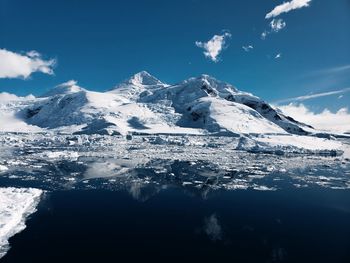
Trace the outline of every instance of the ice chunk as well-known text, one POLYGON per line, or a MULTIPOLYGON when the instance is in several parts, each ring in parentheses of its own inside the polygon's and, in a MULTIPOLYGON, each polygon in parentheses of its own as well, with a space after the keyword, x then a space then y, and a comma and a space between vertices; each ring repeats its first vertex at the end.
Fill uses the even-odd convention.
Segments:
POLYGON ((0 188, 0 258, 4 256, 9 248, 9 244, 8 241, 10 237, 21 231, 25 228, 25 220, 28 216, 36 211, 36 207, 39 202, 41 196, 43 191, 39 189, 29 188, 17 188, 10 187, 6 188, 0 188))
POLYGON ((0 165, 0 172, 3 171, 9 170, 8 169, 6 166, 2 165, 0 165))
POLYGON ((79 153, 78 152, 64 151, 55 151, 57 152, 51 151, 46 151, 42 153, 42 156, 45 157, 52 159, 57 159, 55 158, 62 159, 66 158, 71 159, 77 159, 79 157, 79 153))

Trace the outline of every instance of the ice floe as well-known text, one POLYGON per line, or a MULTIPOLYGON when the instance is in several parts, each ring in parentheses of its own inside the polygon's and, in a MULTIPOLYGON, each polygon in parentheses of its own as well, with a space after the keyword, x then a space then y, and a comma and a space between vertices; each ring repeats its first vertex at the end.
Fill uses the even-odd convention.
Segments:
POLYGON ((143 193, 142 188, 151 184, 158 188, 169 185, 196 191, 206 192, 210 189, 275 191, 287 186, 315 186, 336 189, 350 189, 349 169, 350 160, 342 155, 349 147, 349 141, 345 139, 329 139, 305 136, 287 135, 248 135, 236 137, 228 136, 168 135, 134 135, 128 139, 124 136, 95 135, 72 135, 40 133, 36 134, 21 134, 8 133, 0 135, 0 145, 1 161, 8 169, 1 172, 0 181, 13 186, 29 185, 47 190, 86 188, 123 188, 132 193, 143 193))
POLYGON ((7 171, 8 169, 6 166, 2 165, 0 165, 0 172, 3 171, 7 171))
POLYGON ((36 211, 36 207, 39 202, 41 196, 43 192, 42 190, 31 188, 19 188, 10 187, 6 188, 0 188, 0 258, 4 256, 9 248, 9 238, 26 228, 25 221, 27 217, 36 211))

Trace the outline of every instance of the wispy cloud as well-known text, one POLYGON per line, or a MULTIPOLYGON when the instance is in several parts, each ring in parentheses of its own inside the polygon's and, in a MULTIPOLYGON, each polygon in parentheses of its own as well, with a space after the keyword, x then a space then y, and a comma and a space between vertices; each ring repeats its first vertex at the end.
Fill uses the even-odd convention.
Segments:
POLYGON ((265 31, 261 33, 261 39, 264 40, 265 40, 267 36, 269 33, 269 32, 265 30, 265 31))
POLYGON ((6 50, 7 49, 0 49, 0 78, 22 78, 27 79, 32 73, 36 72, 40 72, 46 74, 53 75, 53 67, 56 61, 53 59, 48 60, 44 60, 40 54, 36 51, 30 51, 25 54, 21 54, 6 50))
POLYGON ((316 98, 328 96, 339 94, 342 94, 350 91, 350 87, 348 87, 343 89, 332 91, 326 92, 313 94, 300 96, 299 97, 295 97, 279 100, 273 103, 277 104, 289 102, 294 102, 303 101, 316 98))
POLYGON ((221 35, 215 35, 207 42, 203 42, 197 41, 195 42, 196 46, 204 49, 204 55, 208 58, 214 62, 218 62, 219 61, 219 57, 218 57, 222 51, 226 46, 226 43, 227 39, 231 37, 231 34, 229 32, 225 32, 221 35))
POLYGON ((273 32, 278 32, 284 28, 285 28, 286 24, 286 22, 282 19, 273 19, 270 23, 270 27, 273 32))
POLYGON ((242 49, 246 52, 247 52, 251 51, 254 47, 252 45, 248 45, 246 46, 242 46, 242 49))
POLYGON ((261 35, 261 39, 264 40, 265 40, 268 35, 272 33, 276 33, 280 31, 286 27, 286 22, 282 19, 273 19, 269 24, 269 28, 268 30, 264 30, 261 35))
POLYGON ((311 1, 312 0, 291 0, 293 1, 285 2, 275 7, 273 10, 266 14, 265 18, 268 19, 279 16, 279 15, 283 13, 287 13, 293 10, 298 9, 305 7, 308 7, 311 1))
POLYGON ((320 75, 330 74, 341 73, 345 72, 350 71, 350 64, 346 65, 344 65, 332 67, 331 68, 321 69, 310 73, 313 75, 317 75, 322 74, 320 75))
POLYGON ((280 106, 277 107, 285 114, 292 117, 297 120, 311 125, 315 128, 321 130, 340 133, 350 132, 350 113, 347 108, 340 108, 337 112, 333 113, 327 109, 325 109, 319 113, 315 113, 313 112, 303 104, 295 104, 291 103, 291 104, 280 106))
POLYGON ((277 55, 276 53, 275 59, 280 59, 282 56, 281 52, 280 54, 279 52, 277 55))

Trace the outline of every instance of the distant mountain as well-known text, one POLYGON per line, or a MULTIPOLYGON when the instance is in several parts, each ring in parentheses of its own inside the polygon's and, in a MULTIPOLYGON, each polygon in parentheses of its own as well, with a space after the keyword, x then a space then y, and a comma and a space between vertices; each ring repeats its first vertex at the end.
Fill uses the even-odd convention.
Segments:
POLYGON ((230 84, 215 79, 207 75, 202 75, 196 78, 191 78, 175 85, 166 84, 143 70, 107 92, 97 92, 89 91, 78 86, 76 82, 72 81, 60 85, 20 109, 17 115, 22 117, 27 124, 33 125, 52 130, 64 131, 70 133, 105 134, 150 133, 179 134, 219 134, 232 135, 254 133, 258 134, 263 133, 293 134, 306 135, 314 131, 311 126, 301 123, 283 114, 259 98, 249 93, 240 91, 230 84))

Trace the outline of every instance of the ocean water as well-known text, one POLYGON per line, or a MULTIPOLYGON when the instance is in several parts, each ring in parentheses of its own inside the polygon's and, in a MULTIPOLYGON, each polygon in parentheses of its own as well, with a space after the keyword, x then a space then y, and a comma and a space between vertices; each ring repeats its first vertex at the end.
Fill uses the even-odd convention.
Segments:
POLYGON ((164 145, 119 141, 115 144, 107 145, 97 139, 99 146, 61 146, 61 141, 56 145, 35 142, 31 143, 19 141, 16 147, 11 144, 2 146, 0 153, 1 164, 9 168, 0 172, 0 187, 41 188, 45 193, 37 208, 37 212, 27 218, 25 229, 9 239, 10 248, 0 262, 207 262, 350 262, 350 159, 338 156, 324 156, 289 153, 282 155, 249 153, 244 151, 234 151, 223 143, 186 146, 174 144, 164 145))
MULTIPOLYGON (((89 183, 87 188, 50 190, 46 193, 38 208, 38 212, 32 215, 28 220, 26 229, 10 239, 11 248, 1 262, 133 262, 137 261, 156 262, 334 262, 350 262, 350 191, 313 186, 303 188, 289 187, 268 191, 249 189, 225 190, 185 185, 151 183, 125 188, 100 187, 107 183, 97 179, 89 183)), ((177 170, 183 168, 183 164, 178 164, 177 170)))

